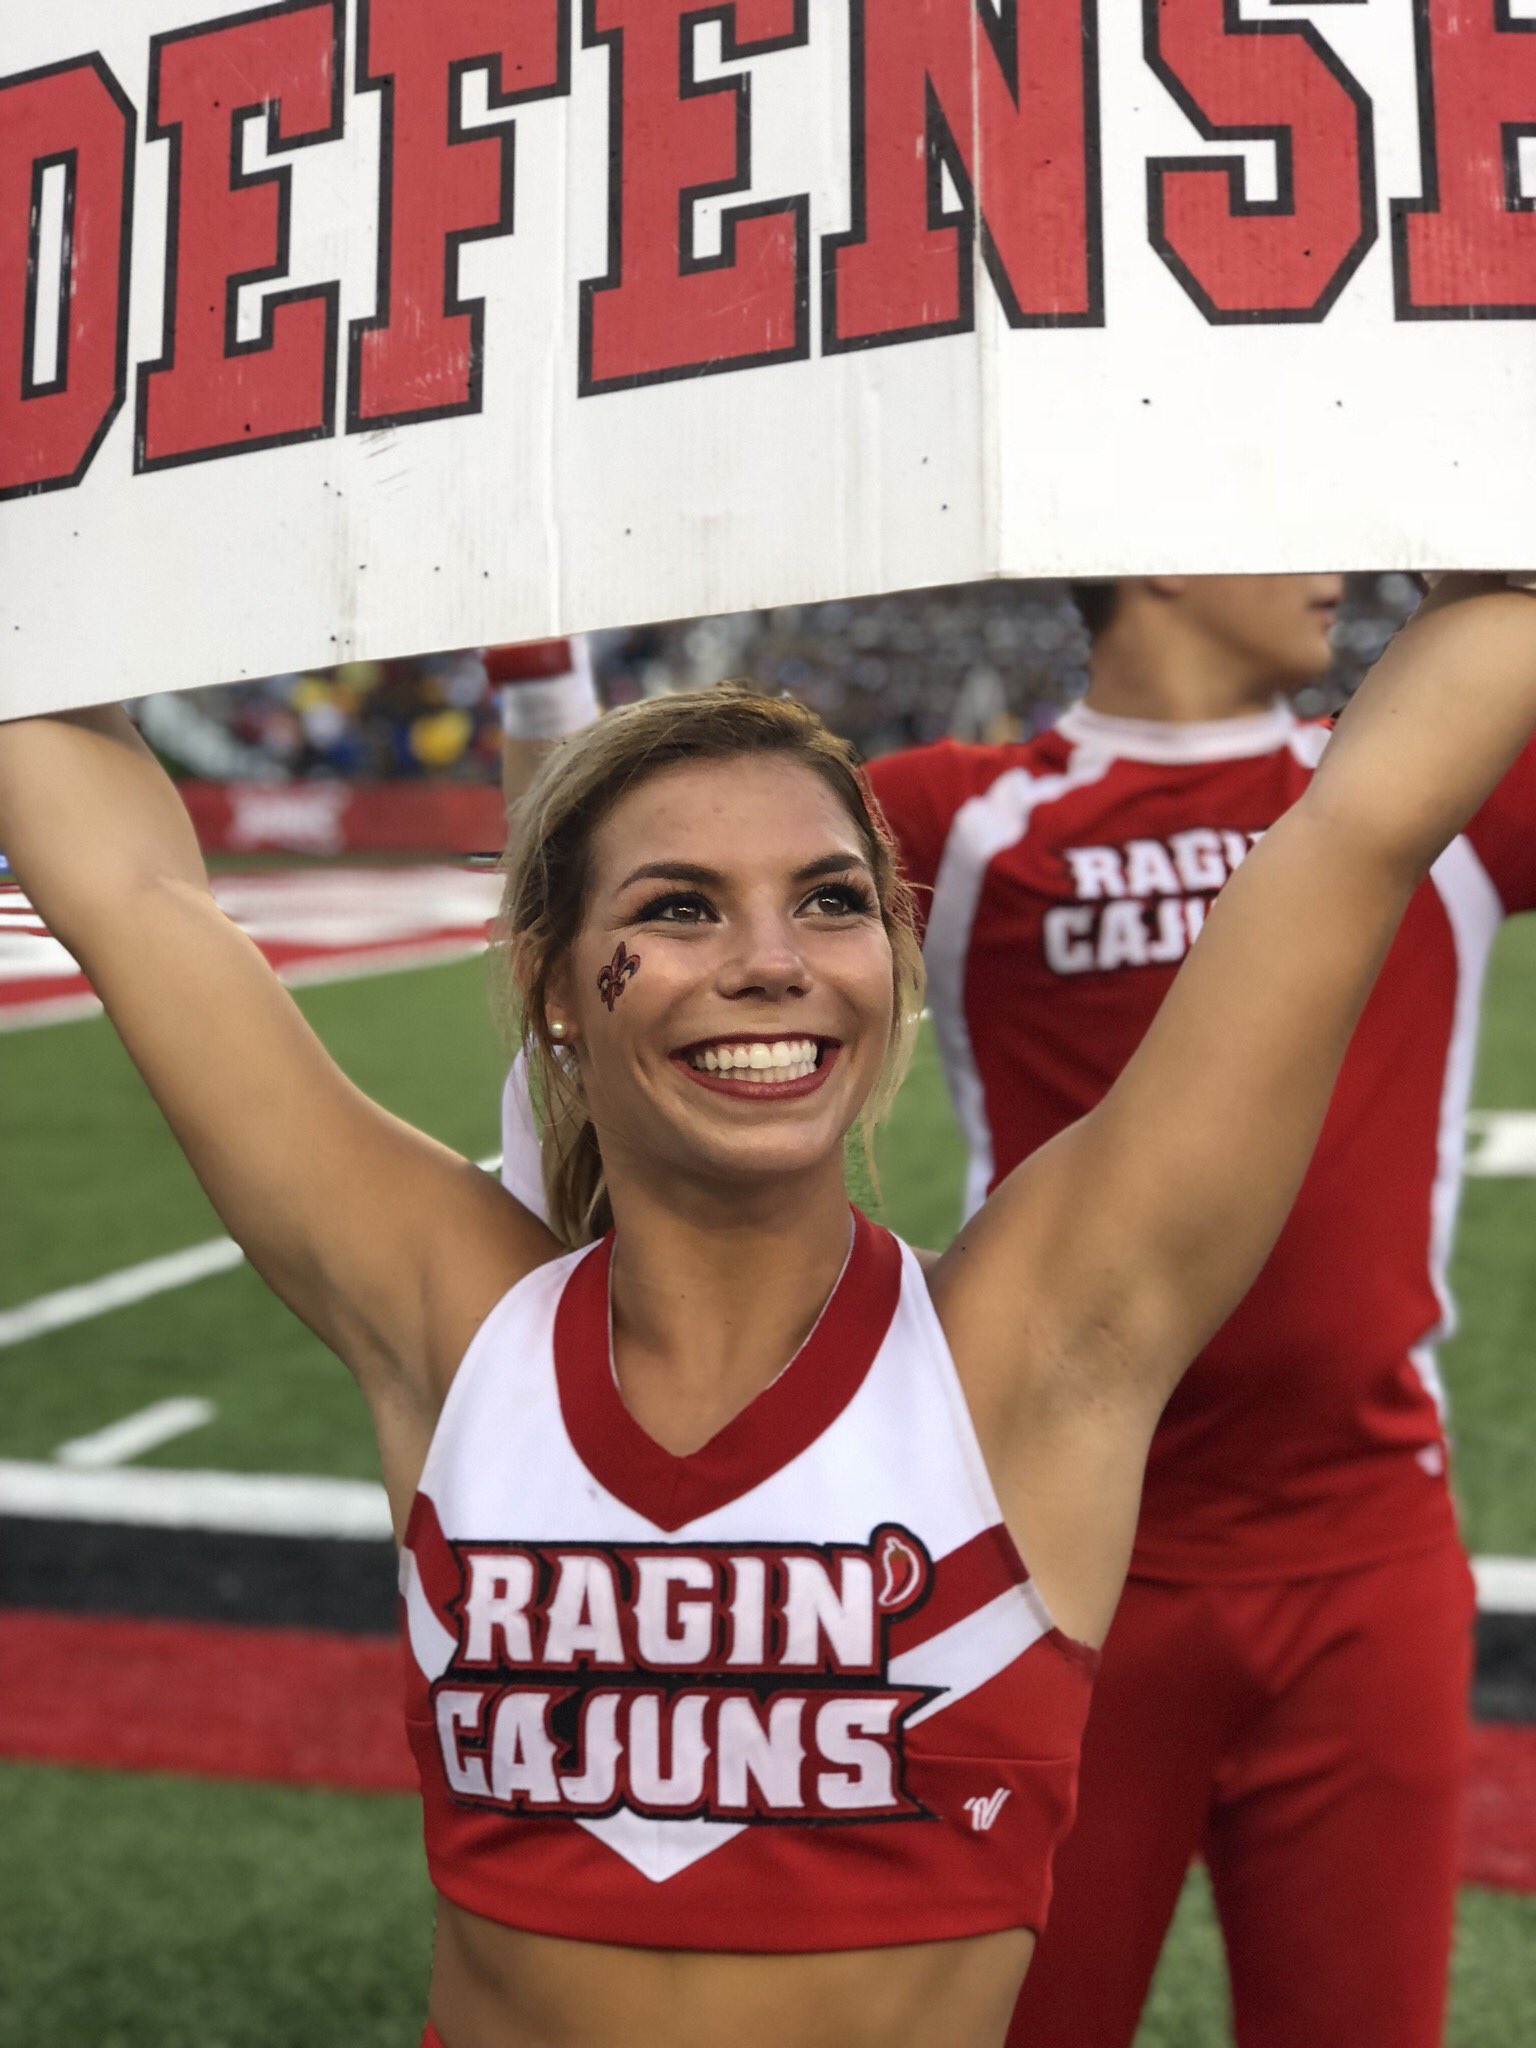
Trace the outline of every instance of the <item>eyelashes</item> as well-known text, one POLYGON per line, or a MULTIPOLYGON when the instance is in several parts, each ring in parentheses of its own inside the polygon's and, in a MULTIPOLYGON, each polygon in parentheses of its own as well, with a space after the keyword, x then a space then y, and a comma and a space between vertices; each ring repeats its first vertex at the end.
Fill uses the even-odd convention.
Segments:
POLYGON ((633 922, 642 922, 658 920, 688 923, 705 921, 713 914, 705 898, 693 891, 670 891, 650 899, 635 914, 633 922), (670 916, 678 911, 700 913, 696 916, 670 916))
POLYGON ((872 915, 876 912, 877 904, 873 894, 868 888, 853 882, 824 884, 811 892, 810 900, 830 898, 836 899, 845 911, 865 915, 872 915))
MULTIPOLYGON (((707 898, 697 891, 675 890, 662 893, 644 903, 634 914, 633 922, 668 922, 680 924, 700 924, 717 921, 717 913, 707 898)), ((872 891, 855 881, 821 883, 810 891, 800 906, 835 904, 837 913, 844 916, 873 916, 878 906, 872 891)))

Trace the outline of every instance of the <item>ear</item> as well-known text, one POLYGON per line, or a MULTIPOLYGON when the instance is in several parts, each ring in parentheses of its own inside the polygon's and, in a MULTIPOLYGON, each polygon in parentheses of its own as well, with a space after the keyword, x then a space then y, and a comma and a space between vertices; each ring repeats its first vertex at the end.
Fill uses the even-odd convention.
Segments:
POLYGON ((574 1029, 573 977, 568 959, 562 959, 551 970, 545 982, 545 1011, 547 1017, 561 1016, 567 1024, 567 1043, 574 1029))

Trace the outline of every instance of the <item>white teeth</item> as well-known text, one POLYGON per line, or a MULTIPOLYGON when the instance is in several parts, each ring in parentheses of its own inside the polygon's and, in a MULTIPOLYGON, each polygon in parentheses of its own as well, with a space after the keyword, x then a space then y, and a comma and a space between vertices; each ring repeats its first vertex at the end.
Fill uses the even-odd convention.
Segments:
POLYGON ((697 1050, 690 1055, 690 1063, 697 1069, 772 1083, 803 1078, 815 1071, 817 1064, 817 1045, 814 1039, 798 1039, 722 1044, 697 1050))

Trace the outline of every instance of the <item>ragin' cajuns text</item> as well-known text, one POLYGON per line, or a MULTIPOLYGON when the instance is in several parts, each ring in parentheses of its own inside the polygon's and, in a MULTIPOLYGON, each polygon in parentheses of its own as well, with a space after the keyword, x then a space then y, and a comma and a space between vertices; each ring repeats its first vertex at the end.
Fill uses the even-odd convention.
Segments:
POLYGON ((431 1687, 431 1709, 449 1788, 458 1800, 520 1814, 577 1813, 592 1817, 623 1807, 657 1816, 828 1821, 922 1815, 902 1784, 901 1726, 930 1691, 891 1681, 888 1634, 894 1622, 920 1605, 930 1585, 930 1560, 915 1536, 889 1525, 860 1545, 453 1545, 461 1589, 452 1605, 458 1637, 450 1667, 431 1687))

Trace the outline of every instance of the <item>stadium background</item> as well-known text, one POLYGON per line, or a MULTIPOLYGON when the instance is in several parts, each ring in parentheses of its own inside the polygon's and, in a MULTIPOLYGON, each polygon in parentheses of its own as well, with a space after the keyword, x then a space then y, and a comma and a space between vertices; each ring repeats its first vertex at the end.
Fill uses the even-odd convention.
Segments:
MULTIPOLYGON (((1063 586, 990 583, 770 610, 602 633, 591 642, 601 695, 609 706, 658 689, 704 684, 739 673, 802 698, 869 756, 941 736, 996 739, 1033 732, 1086 685, 1087 636, 1063 586)), ((472 783, 494 777, 498 734, 477 654, 465 651, 385 664, 360 663, 317 674, 283 676, 145 701, 140 710, 149 736, 172 765, 193 776, 273 782, 343 776, 472 783)), ((1354 578, 1334 634, 1339 661, 1333 681, 1301 701, 1303 711, 1331 709, 1379 652, 1417 598, 1410 578, 1389 575, 1354 578)))
MULTIPOLYGON (((431 1924, 397 1705, 389 1549, 379 1524, 371 1436, 351 1383, 233 1254, 106 1026, 15 896, 0 899, 0 2039, 39 2048, 394 2048, 417 2040, 431 1924)), ((477 656, 461 653, 145 700, 139 715, 156 748, 192 786, 227 905, 259 934, 342 1065, 383 1101, 474 1157, 494 1154, 501 1061, 477 953, 494 878, 442 856, 493 842, 498 731, 477 656)), ((592 651, 606 702, 739 672, 802 696, 869 754, 947 733, 991 739, 1033 730, 1085 685, 1086 638, 1060 586, 989 585, 695 621, 600 636, 592 651)), ((1536 1559, 1531 1333, 1536 1319, 1536 919, 1505 931, 1487 1003, 1470 1179, 1455 1269, 1463 1324, 1446 1357, 1468 1542, 1483 1558, 1536 1559)), ((1536 2037, 1536 1621, 1529 1566, 1484 1570, 1475 1768, 1450 2032, 1455 2048, 1526 2048, 1536 2037)), ((942 1242, 956 1215, 961 1157, 928 1041, 881 1144, 883 1215, 916 1241, 942 1242)), ((1216 2048, 1227 2039, 1220 1958, 1207 1895, 1194 1876, 1166 1956, 1138 2048, 1216 2048)), ((1334 679, 1305 709, 1337 703, 1412 604, 1405 578, 1351 578, 1334 679)))

